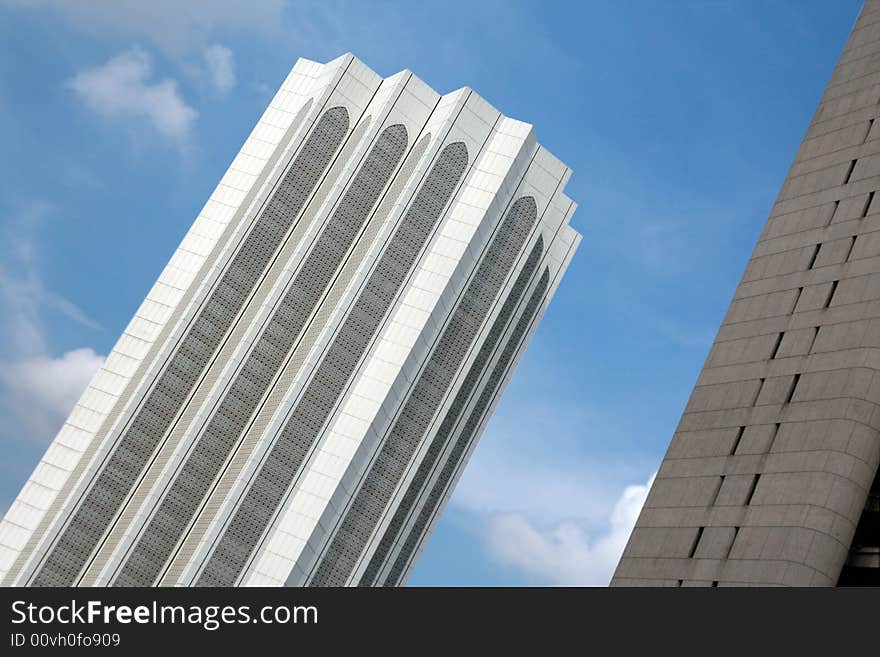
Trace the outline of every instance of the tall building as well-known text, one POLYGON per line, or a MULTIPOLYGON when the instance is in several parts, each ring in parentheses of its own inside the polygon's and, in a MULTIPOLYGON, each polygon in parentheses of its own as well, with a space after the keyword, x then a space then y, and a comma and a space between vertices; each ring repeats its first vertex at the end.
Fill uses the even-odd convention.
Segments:
POLYGON ((581 238, 568 224, 576 206, 562 193, 571 171, 536 142, 531 125, 505 117, 467 87, 441 97, 407 70, 383 79, 350 54, 326 64, 298 61, 98 373, 89 385, 0 525, 0 577, 4 585, 397 585, 404 582, 581 238))
POLYGON ((869 0, 864 6, 825 91, 737 289, 612 580, 613 585, 711 586, 758 585, 820 586, 880 583, 880 484, 877 473, 880 460, 880 196, 880 68, 880 0, 869 0))

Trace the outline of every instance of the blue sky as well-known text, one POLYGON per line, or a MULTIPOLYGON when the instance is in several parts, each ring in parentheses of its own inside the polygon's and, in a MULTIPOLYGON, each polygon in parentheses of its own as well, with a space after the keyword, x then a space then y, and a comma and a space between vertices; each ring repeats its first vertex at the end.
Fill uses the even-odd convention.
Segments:
POLYGON ((420 585, 606 584, 782 180, 861 5, 855 0, 480 2, 187 1, 0 0, 0 430, 0 512, 10 504, 75 400, 135 310, 297 57, 326 61, 350 50, 383 76, 408 67, 441 93, 469 85, 507 115, 535 124, 540 141, 575 171, 566 192, 580 204, 572 223, 585 238, 409 583, 420 585))

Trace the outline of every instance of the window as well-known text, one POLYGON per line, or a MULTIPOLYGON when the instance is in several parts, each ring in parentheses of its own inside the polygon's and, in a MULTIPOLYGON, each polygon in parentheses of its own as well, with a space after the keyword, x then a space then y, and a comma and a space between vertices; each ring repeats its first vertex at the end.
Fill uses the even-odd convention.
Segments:
POLYGON ((823 307, 828 309, 831 305, 832 301, 837 289, 839 284, 839 279, 832 282, 827 298, 823 307))
POLYGON ((763 387, 764 387, 765 379, 761 378, 758 385, 756 393, 751 405, 754 406, 757 402, 760 397, 763 387))
POLYGON ((785 401, 785 404, 791 403, 801 376, 801 374, 797 372, 794 376, 785 401))
POLYGON ((770 360, 775 359, 781 344, 785 332, 779 332, 773 346, 770 356, 770 360))
POLYGON ((815 264, 819 251, 821 244, 816 244, 813 251, 806 270, 811 270, 815 264))
POLYGON ((732 552, 732 549, 735 543, 740 528, 738 527, 734 527, 734 531, 725 559, 729 559, 732 552))
POLYGON ((693 558, 697 550, 700 541, 704 531, 704 527, 700 526, 697 531, 693 542, 688 554, 688 558, 693 558))
POLYGON ((857 162, 857 160, 853 159, 850 164, 847 171, 843 184, 848 184, 850 181, 853 172, 857 162))
POLYGON ((753 497, 760 474, 755 474, 748 490, 744 504, 744 506, 749 506, 753 497))
POLYGON ((712 500, 708 506, 714 506, 717 501, 719 495, 722 487, 723 487, 725 479, 725 475, 721 475, 719 479, 718 485, 715 490, 712 500))
POLYGON ((852 236, 850 240, 844 261, 844 262, 848 262, 853 251, 855 242, 856 240, 856 236, 852 236))
POLYGON ((830 225, 834 219, 839 208, 840 201, 836 200, 833 204, 832 210, 829 216, 827 221, 826 226, 830 225))
POLYGON ((730 454, 731 455, 735 454, 742 438, 745 430, 745 426, 740 426, 734 441, 730 454))
POLYGON ((812 353, 813 348, 815 344, 819 330, 819 327, 814 327, 812 336, 809 347, 806 353, 808 354, 812 353))
POLYGON ((867 216, 869 210, 874 198, 875 192, 871 191, 868 195, 861 216, 863 218, 867 216))

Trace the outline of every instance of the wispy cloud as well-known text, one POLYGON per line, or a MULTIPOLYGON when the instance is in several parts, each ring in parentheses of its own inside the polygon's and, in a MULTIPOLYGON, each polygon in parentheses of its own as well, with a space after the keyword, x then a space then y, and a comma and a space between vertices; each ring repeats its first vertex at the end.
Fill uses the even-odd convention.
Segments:
POLYGON ((51 204, 42 201, 30 202, 4 221, 2 259, 0 263, 0 301, 4 309, 0 329, 4 345, 0 353, 23 355, 32 355, 46 353, 47 343, 43 317, 45 313, 55 313, 86 327, 96 329, 100 328, 97 322, 70 300, 47 288, 40 272, 38 234, 41 224, 56 211, 51 204))
POLYGON ((236 86, 236 77, 233 51, 227 46, 217 42, 217 35, 251 33, 266 38, 280 38, 284 33, 284 17, 287 5, 286 0, 256 0, 245 3, 234 0, 189 0, 183 5, 175 0, 153 0, 146 2, 135 0, 116 0, 109 2, 90 0, 6 0, 8 4, 24 9, 41 9, 62 19, 71 28, 95 38, 117 41, 121 37, 145 44, 161 53, 178 66, 183 76, 197 82, 197 88, 206 89, 221 96, 227 94, 236 86))
POLYGON ((540 584, 563 585, 604 586, 608 584, 645 500, 653 480, 653 475, 646 484, 627 486, 612 508, 605 527, 599 532, 591 531, 578 521, 568 521, 545 527, 519 513, 500 514, 489 519, 484 536, 490 555, 499 563, 519 570, 540 584))
POLYGON ((208 74, 208 78, 215 91, 222 95, 229 93, 236 85, 236 78, 233 52, 228 48, 219 44, 212 44, 203 48, 203 54, 208 74))
POLYGON ((46 315, 55 314, 86 327, 97 329, 99 325, 74 303, 49 289, 44 283, 40 265, 40 229, 45 220, 56 212, 49 203, 33 202, 4 220, 4 247, 0 253, 0 299, 4 312, 0 317, 0 335, 3 339, 0 349, 0 406, 6 421, 0 431, 11 439, 46 442, 57 429, 94 373, 104 360, 91 348, 74 349, 59 356, 52 356, 46 328, 46 315))
POLYGON ((87 34, 98 36, 131 38, 151 43, 170 56, 184 56, 191 52, 198 52, 209 43, 214 32, 232 30, 279 34, 282 30, 282 20, 287 0, 253 0, 247 3, 236 0, 188 0, 185 4, 174 0, 115 0, 108 2, 97 0, 7 0, 8 4, 22 8, 47 10, 62 18, 71 26, 87 34))
POLYGON ((112 58, 102 66, 80 72, 67 83, 77 96, 90 110, 103 117, 114 119, 131 119, 146 120, 160 135, 184 146, 198 113, 181 98, 176 81, 169 79, 153 81, 152 60, 148 53, 141 48, 135 47, 112 58))

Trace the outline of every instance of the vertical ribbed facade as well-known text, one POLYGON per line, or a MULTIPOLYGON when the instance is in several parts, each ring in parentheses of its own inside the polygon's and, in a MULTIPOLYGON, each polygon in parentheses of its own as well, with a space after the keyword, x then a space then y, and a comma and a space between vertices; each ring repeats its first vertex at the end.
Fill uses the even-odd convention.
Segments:
POLYGON ((660 586, 819 586, 880 584, 880 493, 876 477, 880 458, 880 198, 880 60, 880 0, 867 1, 830 80, 739 285, 612 580, 613 585, 660 586))
POLYGON ((402 585, 580 239, 568 225, 575 206, 562 192, 571 172, 537 143, 530 125, 503 116, 468 88, 440 96, 406 70, 384 80, 350 54, 325 64, 299 60, 0 525, 0 580, 5 585, 63 586, 402 585))

